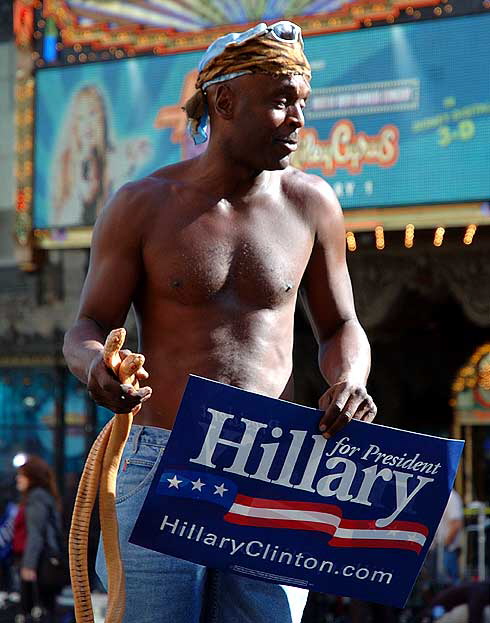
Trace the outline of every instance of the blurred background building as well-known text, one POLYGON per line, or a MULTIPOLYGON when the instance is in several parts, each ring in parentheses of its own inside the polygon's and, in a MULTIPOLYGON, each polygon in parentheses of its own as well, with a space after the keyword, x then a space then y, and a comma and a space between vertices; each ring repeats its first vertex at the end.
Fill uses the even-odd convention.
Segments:
MULTIPOLYGON (((379 423, 424 433, 462 436, 468 441, 457 485, 467 507, 476 500, 487 506, 490 498, 490 143, 490 0, 332 0, 140 2, 93 0, 0 0, 0 503, 13 493, 13 458, 17 452, 35 452, 54 464, 69 509, 88 447, 110 414, 94 405, 64 364, 61 351, 63 334, 74 318, 89 256, 92 225, 105 200, 122 183, 197 152, 185 134, 185 119, 180 107, 191 91, 200 53, 217 35, 263 20, 294 19, 302 26, 313 71, 313 91, 294 165, 326 177, 344 205, 348 256, 358 313, 371 341, 373 360, 369 389, 379 405, 379 423)), ((315 366, 316 346, 301 307, 297 310, 295 371, 299 402, 315 406, 324 384, 315 366)), ((133 320, 128 321, 131 341, 135 341, 133 320)))

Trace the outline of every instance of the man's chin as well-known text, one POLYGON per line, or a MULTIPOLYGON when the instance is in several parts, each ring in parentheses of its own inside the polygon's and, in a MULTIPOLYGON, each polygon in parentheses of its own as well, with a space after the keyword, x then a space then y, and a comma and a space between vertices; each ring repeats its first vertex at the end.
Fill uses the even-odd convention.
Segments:
POLYGON ((265 168, 265 170, 283 170, 287 168, 290 164, 290 155, 287 155, 282 158, 269 163, 265 168))

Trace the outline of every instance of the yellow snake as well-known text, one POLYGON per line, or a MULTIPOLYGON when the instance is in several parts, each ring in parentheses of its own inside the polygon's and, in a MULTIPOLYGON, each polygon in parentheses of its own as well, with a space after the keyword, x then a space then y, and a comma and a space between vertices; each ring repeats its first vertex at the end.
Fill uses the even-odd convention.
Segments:
MULTIPOLYGON (((99 487, 99 513, 108 577, 108 601, 105 623, 121 623, 124 615, 125 605, 125 576, 120 554, 118 525, 115 507, 116 479, 122 453, 130 431, 134 414, 140 409, 140 405, 127 414, 116 414, 106 425, 96 439, 88 455, 79 485, 73 512, 69 538, 69 550, 70 570, 75 609, 76 623, 94 623, 88 572, 87 554, 90 519, 97 493, 99 487)), ((144 357, 140 354, 130 354, 121 359, 120 351, 126 336, 125 328, 114 329, 108 336, 104 345, 104 362, 117 376, 122 384, 132 384, 136 389, 139 385, 135 373, 144 365, 144 357)))

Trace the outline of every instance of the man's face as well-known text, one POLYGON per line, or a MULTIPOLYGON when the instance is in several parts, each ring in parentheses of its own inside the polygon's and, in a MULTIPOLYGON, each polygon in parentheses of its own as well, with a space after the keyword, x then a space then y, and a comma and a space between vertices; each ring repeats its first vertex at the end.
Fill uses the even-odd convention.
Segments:
POLYGON ((274 170, 287 168, 290 156, 296 149, 299 131, 304 125, 303 111, 311 89, 304 77, 299 75, 274 77, 264 74, 254 74, 237 78, 233 86, 236 96, 236 106, 233 118, 234 137, 242 159, 258 170, 274 170))

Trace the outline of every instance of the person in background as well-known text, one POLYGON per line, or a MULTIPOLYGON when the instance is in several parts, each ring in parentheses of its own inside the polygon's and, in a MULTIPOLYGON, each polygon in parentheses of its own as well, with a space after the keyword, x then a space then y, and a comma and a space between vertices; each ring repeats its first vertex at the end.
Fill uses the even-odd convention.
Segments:
POLYGON ((60 556, 62 547, 61 541, 62 527, 60 497, 57 488, 53 471, 47 463, 39 457, 31 455, 22 466, 17 469, 16 486, 21 496, 19 508, 14 525, 13 548, 14 558, 19 571, 21 582, 21 614, 16 618, 16 623, 23 623, 30 614, 35 619, 39 619, 43 616, 45 621, 54 621, 57 590, 52 588, 40 571, 43 556, 56 554, 60 556))
POLYGON ((437 577, 441 579, 445 583, 454 583, 460 580, 459 563, 459 556, 461 552, 464 522, 463 505, 461 496, 452 488, 449 499, 431 548, 433 557, 435 555, 437 577))

